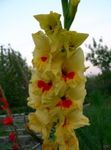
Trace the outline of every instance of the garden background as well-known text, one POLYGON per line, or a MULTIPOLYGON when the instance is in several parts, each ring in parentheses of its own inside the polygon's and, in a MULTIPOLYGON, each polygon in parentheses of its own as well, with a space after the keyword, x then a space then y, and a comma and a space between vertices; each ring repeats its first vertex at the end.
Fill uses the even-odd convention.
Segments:
MULTIPOLYGON (((81 128, 76 130, 80 143, 80 150, 111 150, 111 47, 110 43, 111 39, 110 35, 111 31, 110 24, 111 26, 110 17, 111 9, 110 1, 106 0, 105 3, 98 0, 98 3, 96 0, 88 2, 88 1, 81 0, 80 6, 75 20, 73 26, 70 28, 79 32, 85 32, 90 34, 88 39, 83 46, 86 60, 86 64, 89 68, 86 74, 87 78, 86 86, 87 92, 84 105, 84 113, 90 120, 91 126, 81 128), (92 65, 97 67, 93 69, 92 65)), ((28 84, 30 79, 31 73, 31 61, 32 57, 31 55, 34 47, 33 46, 31 38, 31 33, 33 33, 35 29, 31 27, 37 24, 31 20, 33 20, 32 15, 40 13, 46 13, 51 10, 61 12, 60 6, 60 2, 51 2, 52 5, 46 5, 46 2, 41 5, 39 1, 29 2, 29 0, 24 2, 20 1, 16 3, 12 0, 2 1, 0 3, 1 12, 0 14, 1 18, 0 31, 0 84, 9 103, 13 114, 24 114, 25 116, 32 110, 27 106, 28 88, 28 84)), ((4 130, 3 124, 0 124, 0 137, 8 135, 8 131, 4 130)), ((19 121, 17 122, 18 128, 24 129, 25 121, 24 118, 22 122, 19 121)), ((10 144, 6 147, 0 141, 0 147, 4 148, 0 150, 10 150, 10 144)), ((4 111, 0 110, 0 115, 4 115, 4 111)), ((30 144, 29 150, 31 150, 31 146, 30 144)), ((48 3, 50 4, 50 1, 48 0, 47 4, 48 3)), ((36 145, 35 141, 33 144, 36 145)))

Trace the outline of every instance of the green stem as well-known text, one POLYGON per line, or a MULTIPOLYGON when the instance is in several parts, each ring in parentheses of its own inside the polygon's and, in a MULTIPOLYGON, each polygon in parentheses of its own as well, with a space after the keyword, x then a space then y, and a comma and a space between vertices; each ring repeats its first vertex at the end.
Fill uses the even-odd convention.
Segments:
POLYGON ((18 136, 18 132, 15 125, 12 125, 14 131, 16 135, 16 142, 18 145, 20 150, 22 150, 22 145, 21 147, 20 141, 18 136))
POLYGON ((66 25, 67 19, 66 19, 68 15, 69 10, 68 6, 69 8, 68 1, 69 0, 61 0, 63 13, 64 19, 64 28, 66 28, 66 25))
POLYGON ((68 8, 68 0, 61 0, 63 12, 64 17, 66 17, 67 13, 67 11, 66 11, 68 8))
MULTIPOLYGON (((20 150, 22 150, 22 148, 18 137, 18 133, 15 125, 13 124, 12 123, 12 127, 16 135, 16 141, 18 145, 20 150)), ((6 101, 6 97, 3 90, 1 86, 0 87, 0 97, 3 97, 6 101)), ((6 111, 8 116, 12 117, 13 118, 10 108, 8 107, 6 111)))
POLYGON ((75 4, 74 1, 72 4, 72 0, 69 0, 69 3, 68 0, 61 0, 63 13, 64 19, 64 28, 68 30, 70 29, 71 24, 72 24, 76 14, 78 5, 80 1, 79 0, 75 0, 75 4))

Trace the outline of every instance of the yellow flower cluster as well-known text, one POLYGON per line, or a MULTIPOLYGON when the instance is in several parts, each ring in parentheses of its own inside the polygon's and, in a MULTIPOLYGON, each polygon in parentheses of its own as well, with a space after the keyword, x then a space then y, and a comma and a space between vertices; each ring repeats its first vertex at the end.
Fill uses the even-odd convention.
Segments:
POLYGON ((55 13, 50 11, 50 14, 35 15, 35 17, 39 22, 41 27, 45 32, 40 31, 32 35, 35 44, 35 48, 34 50, 32 64, 33 62, 33 68, 32 77, 29 86, 29 92, 28 105, 36 110, 28 115, 29 123, 29 128, 36 132, 40 132, 44 141, 42 147, 43 150, 79 150, 78 141, 75 134, 74 129, 76 129, 89 124, 88 118, 83 115, 83 105, 85 94, 86 96, 85 83, 86 79, 84 75, 85 68, 84 63, 84 57, 82 49, 79 47, 84 41, 87 38, 88 34, 80 33, 73 31, 68 31, 62 28, 60 20, 60 14, 55 13))

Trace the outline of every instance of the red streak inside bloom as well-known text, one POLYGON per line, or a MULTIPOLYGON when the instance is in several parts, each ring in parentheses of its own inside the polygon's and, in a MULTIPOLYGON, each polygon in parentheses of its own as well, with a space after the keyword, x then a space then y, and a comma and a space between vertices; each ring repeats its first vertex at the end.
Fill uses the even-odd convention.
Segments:
POLYGON ((41 59, 44 63, 47 59, 47 57, 46 56, 42 56, 41 59))
POLYGON ((72 101, 69 99, 65 99, 61 98, 61 101, 57 103, 56 107, 57 106, 63 108, 70 108, 72 104, 72 101))
POLYGON ((46 82, 42 80, 38 80, 38 87, 42 89, 42 92, 47 91, 49 91, 52 86, 52 82, 50 82, 46 83, 46 82))
POLYGON ((11 142, 15 142, 16 140, 16 134, 14 132, 10 132, 9 135, 9 139, 11 142))
POLYGON ((2 121, 4 125, 12 125, 13 123, 13 118, 11 117, 5 117, 2 121))
POLYGON ((75 72, 71 72, 67 73, 64 71, 62 71, 62 76, 66 82, 68 79, 73 79, 75 75, 75 72))

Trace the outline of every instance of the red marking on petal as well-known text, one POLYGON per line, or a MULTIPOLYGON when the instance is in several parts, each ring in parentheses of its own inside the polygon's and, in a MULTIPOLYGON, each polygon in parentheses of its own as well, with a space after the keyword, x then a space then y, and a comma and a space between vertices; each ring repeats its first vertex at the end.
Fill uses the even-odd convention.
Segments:
POLYGON ((68 80, 69 79, 73 79, 75 75, 75 73, 73 72, 69 72, 67 75, 68 80))
POLYGON ((39 88, 43 88, 45 86, 45 82, 42 80, 38 80, 38 86, 39 88))
POLYGON ((39 80, 38 83, 38 87, 42 89, 42 92, 50 90, 50 89, 52 86, 52 82, 47 83, 42 80, 39 80))
POLYGON ((5 117, 2 121, 4 125, 12 125, 13 123, 13 118, 11 117, 5 117))
POLYGON ((73 101, 69 100, 65 99, 67 100, 62 101, 62 106, 65 108, 70 108, 71 104, 72 106, 72 102, 73 101))
POLYGON ((62 76, 64 80, 65 82, 67 80, 67 76, 63 76, 65 75, 62 76))
POLYGON ((45 91, 49 91, 52 86, 52 82, 48 82, 50 83, 45 83, 44 87, 43 88, 43 93, 45 91))
POLYGON ((42 56, 41 59, 44 63, 47 59, 47 57, 46 56, 42 56))
POLYGON ((57 103, 56 107, 57 106, 63 108, 70 108, 72 104, 72 101, 68 99, 61 99, 61 101, 57 103))
POLYGON ((65 81, 67 81, 69 79, 73 79, 75 75, 75 72, 71 72, 67 73, 66 71, 62 70, 62 76, 65 81))

